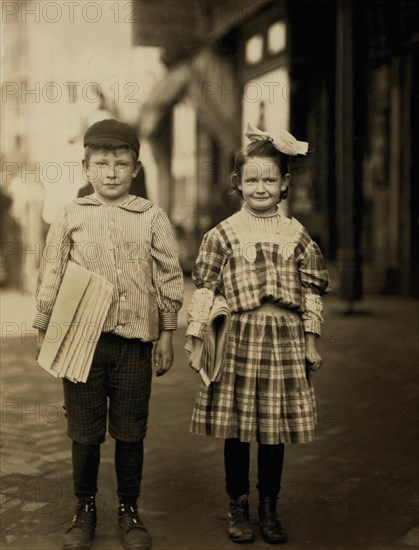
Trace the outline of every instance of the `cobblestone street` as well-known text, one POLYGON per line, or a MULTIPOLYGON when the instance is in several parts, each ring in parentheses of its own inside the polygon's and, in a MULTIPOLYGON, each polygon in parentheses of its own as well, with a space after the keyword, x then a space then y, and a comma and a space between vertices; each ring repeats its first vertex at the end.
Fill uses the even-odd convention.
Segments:
MULTIPOLYGON (((418 311, 417 302, 406 298, 370 297, 363 302, 358 315, 344 316, 342 303, 332 296, 326 302, 326 323, 320 347, 325 363, 315 377, 320 419, 319 436, 313 444, 287 447, 280 512, 289 534, 288 549, 312 548, 316 550, 329 549, 394 550, 419 546, 417 521, 419 516, 418 469, 418 311)), ((2 549, 59 550, 63 532, 71 519, 75 502, 72 495, 70 441, 66 436, 60 383, 36 366, 34 335, 13 334, 10 325, 3 321, 1 385, 2 498, 1 503, 2 549)), ((140 512, 152 536, 154 550, 213 550, 238 548, 226 536, 227 500, 224 493, 222 441, 194 436, 188 433, 189 420, 199 379, 187 366, 183 350, 185 313, 182 309, 181 326, 175 338, 176 363, 169 375, 154 380, 146 450, 140 512)), ((98 525, 92 550, 114 550, 122 547, 118 539, 112 439, 108 438, 102 449, 98 502, 98 525)), ((251 517, 256 522, 255 449, 253 445, 252 466, 251 517)), ((270 548, 258 537, 252 548, 270 548)))

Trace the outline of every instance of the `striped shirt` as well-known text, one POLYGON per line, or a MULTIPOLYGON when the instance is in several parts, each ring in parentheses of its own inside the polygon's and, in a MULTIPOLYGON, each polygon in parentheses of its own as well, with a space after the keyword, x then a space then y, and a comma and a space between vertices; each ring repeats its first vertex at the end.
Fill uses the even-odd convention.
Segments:
POLYGON ((188 324, 187 335, 202 338, 215 294, 222 293, 225 297, 232 313, 252 311, 264 303, 273 303, 297 312, 301 314, 305 331, 320 334, 322 322, 322 295, 329 291, 330 287, 329 275, 320 249, 310 237, 306 229, 294 218, 290 219, 277 213, 268 217, 256 216, 244 206, 240 211, 220 223, 205 235, 200 250, 193 272, 192 278, 198 289, 194 295, 188 311, 188 324))
POLYGON ((158 339, 160 330, 174 330, 177 326, 177 313, 183 302, 183 275, 178 261, 177 248, 171 225, 165 212, 158 206, 148 200, 130 195, 126 202, 116 205, 102 204, 93 194, 75 200, 65 206, 62 218, 51 226, 43 253, 36 292, 37 312, 33 326, 46 331, 67 262, 73 261, 91 271, 106 277, 113 285, 112 302, 103 328, 103 332, 111 332, 126 338, 139 338, 146 342, 158 339))

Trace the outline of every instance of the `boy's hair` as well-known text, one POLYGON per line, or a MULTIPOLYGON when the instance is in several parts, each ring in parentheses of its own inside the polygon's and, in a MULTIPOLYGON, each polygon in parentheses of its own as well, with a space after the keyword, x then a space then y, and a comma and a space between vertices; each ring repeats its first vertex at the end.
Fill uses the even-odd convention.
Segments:
MULTIPOLYGON (((233 190, 243 199, 243 195, 238 186, 241 184, 243 169, 244 164, 251 158, 264 157, 271 159, 278 167, 282 178, 288 173, 289 156, 282 153, 276 148, 270 140, 259 140, 250 143, 236 155, 233 172, 231 176, 232 186, 233 190)), ((288 188, 280 193, 280 200, 286 199, 288 194, 288 188)))
POLYGON ((84 147, 84 159, 87 165, 88 161, 89 162, 92 152, 97 151, 101 151, 105 150, 106 151, 118 149, 124 149, 130 152, 132 159, 132 160, 135 165, 138 161, 138 158, 136 152, 128 146, 124 147, 125 146, 118 147, 96 146, 98 147, 88 145, 84 147))

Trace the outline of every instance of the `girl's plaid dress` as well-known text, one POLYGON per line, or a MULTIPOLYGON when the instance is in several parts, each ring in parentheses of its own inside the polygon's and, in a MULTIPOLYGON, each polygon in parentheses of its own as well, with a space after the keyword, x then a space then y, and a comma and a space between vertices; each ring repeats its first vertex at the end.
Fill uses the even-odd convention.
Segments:
POLYGON ((227 355, 220 380, 208 386, 201 385, 192 415, 191 429, 193 433, 225 438, 237 438, 245 442, 257 441, 262 444, 299 443, 311 441, 315 433, 317 419, 314 392, 305 363, 305 331, 320 334, 322 320, 322 305, 321 296, 329 290, 329 276, 320 250, 300 223, 277 213, 269 217, 255 216, 244 205, 241 211, 223 221, 204 236, 192 277, 198 288, 189 307, 187 337, 203 337, 209 313, 215 294, 222 293, 227 300, 232 316, 227 355), (264 302, 279 306, 275 311, 257 310, 264 302))

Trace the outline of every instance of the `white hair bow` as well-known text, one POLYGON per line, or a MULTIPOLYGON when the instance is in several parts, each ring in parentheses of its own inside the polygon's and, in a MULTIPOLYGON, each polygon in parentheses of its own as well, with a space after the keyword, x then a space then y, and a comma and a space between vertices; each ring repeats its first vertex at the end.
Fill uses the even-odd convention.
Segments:
POLYGON ((308 142, 299 141, 287 131, 283 130, 280 131, 279 136, 276 142, 274 140, 269 134, 254 127, 248 122, 245 135, 251 142, 260 141, 271 141, 275 148, 282 153, 291 156, 302 155, 306 155, 308 150, 308 142))

